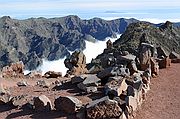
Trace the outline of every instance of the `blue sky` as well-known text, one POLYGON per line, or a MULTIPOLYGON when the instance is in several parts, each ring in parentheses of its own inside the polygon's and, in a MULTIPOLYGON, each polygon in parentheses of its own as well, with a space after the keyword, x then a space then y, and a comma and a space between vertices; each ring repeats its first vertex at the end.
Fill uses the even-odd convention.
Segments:
POLYGON ((77 15, 83 19, 89 19, 95 17, 99 17, 107 19, 122 18, 120 17, 129 18, 135 18, 143 20, 146 20, 154 22, 162 22, 167 20, 174 21, 180 21, 180 0, 0 0, 0 16, 10 16, 13 18, 24 19, 32 17, 59 17, 69 15, 77 15))

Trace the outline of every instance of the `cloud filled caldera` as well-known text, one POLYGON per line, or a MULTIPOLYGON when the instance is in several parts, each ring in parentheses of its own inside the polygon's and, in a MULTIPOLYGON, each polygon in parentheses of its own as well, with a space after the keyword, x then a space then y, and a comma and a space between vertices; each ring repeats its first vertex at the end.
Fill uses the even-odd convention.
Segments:
MULTIPOLYGON (((101 54, 106 47, 106 42, 110 39, 113 43, 118 37, 119 39, 120 35, 117 35, 117 38, 111 38, 109 37, 105 39, 105 41, 96 41, 95 43, 87 41, 85 41, 86 43, 86 49, 82 52, 85 54, 86 58, 86 63, 90 63, 93 58, 96 58, 97 55, 101 54)), ((43 72, 41 73, 43 74, 48 71, 51 71, 62 72, 63 76, 65 75, 67 70, 69 70, 65 67, 64 62, 65 58, 61 59, 52 61, 50 61, 43 59, 43 62, 41 66, 40 66, 35 70, 39 71, 43 72)), ((27 70, 23 73, 26 74, 30 72, 31 71, 27 71, 27 70)))

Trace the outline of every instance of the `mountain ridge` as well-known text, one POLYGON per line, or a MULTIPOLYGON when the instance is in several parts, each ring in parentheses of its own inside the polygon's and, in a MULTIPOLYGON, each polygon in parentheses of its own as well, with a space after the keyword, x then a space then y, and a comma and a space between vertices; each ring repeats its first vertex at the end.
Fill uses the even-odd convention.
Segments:
POLYGON ((121 18, 113 20, 106 20, 99 18, 93 18, 88 20, 84 20, 75 15, 70 15, 65 17, 53 18, 42 18, 44 17, 36 18, 30 18, 23 20, 12 19, 11 17, 7 16, 1 17, 0 20, 0 68, 13 62, 23 61, 25 65, 25 68, 31 70, 36 69, 36 67, 42 64, 42 59, 46 59, 51 61, 59 59, 64 57, 68 57, 70 55, 69 51, 80 50, 84 50, 86 46, 85 40, 94 42, 95 39, 99 40, 103 40, 107 37, 116 37, 116 33, 123 34, 129 24, 138 22, 140 21, 133 18, 129 19, 121 18))

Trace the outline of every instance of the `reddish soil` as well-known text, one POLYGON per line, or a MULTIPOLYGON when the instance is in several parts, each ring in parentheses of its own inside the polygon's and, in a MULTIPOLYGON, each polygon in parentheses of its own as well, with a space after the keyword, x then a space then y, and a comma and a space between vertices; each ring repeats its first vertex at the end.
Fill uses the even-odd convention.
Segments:
MULTIPOLYGON (((134 119, 180 119, 180 64, 172 64, 172 66, 168 68, 160 70, 160 74, 158 78, 153 78, 151 81, 151 90, 148 92, 147 97, 145 101, 134 117, 134 119)), ((11 94, 13 95, 17 95, 28 94, 29 99, 32 99, 32 97, 37 96, 43 94, 50 98, 53 104, 55 98, 59 96, 71 95, 76 97, 84 103, 84 104, 94 99, 102 97, 102 94, 88 95, 84 95, 76 86, 69 83, 65 83, 61 88, 54 90, 51 89, 55 86, 53 85, 52 85, 48 88, 44 88, 37 86, 35 86, 35 82, 40 79, 24 79, 27 81, 32 85, 25 87, 16 87, 17 79, 4 79, 0 78, 0 85, 5 85, 6 87, 10 87, 11 94)), ((26 118, 45 119, 50 119, 54 118, 59 119, 75 119, 75 115, 69 115, 61 113, 62 112, 53 111, 45 113, 35 112, 31 110, 27 109, 20 108, 20 109, 11 107, 6 105, 0 105, 0 119, 12 119, 10 118, 17 119, 21 118, 26 119, 26 118)), ((56 81, 57 79, 42 79, 46 80, 51 83, 56 81)), ((63 79, 59 79, 57 80, 65 80, 63 79)), ((17 80, 21 80, 23 79, 19 79, 17 80)))
POLYGON ((134 119, 180 119, 180 64, 172 64, 172 66, 168 68, 160 70, 160 76, 151 80, 151 90, 148 92, 147 97, 145 101, 142 105, 142 106, 138 111, 134 119))
MULTIPOLYGON (((92 94, 85 95, 82 91, 78 89, 76 85, 72 85, 70 81, 71 80, 66 78, 52 79, 48 79, 44 78, 40 79, 24 79, 22 80, 26 80, 30 86, 24 87, 19 87, 15 84, 19 81, 23 79, 2 79, 1 77, 0 81, 0 85, 4 85, 4 86, 9 88, 10 91, 12 96, 24 95, 29 95, 25 98, 28 99, 24 102, 21 102, 24 104, 30 100, 34 99, 32 98, 34 97, 42 95, 46 95, 51 101, 54 108, 54 103, 53 105, 55 98, 56 98, 60 96, 73 96, 79 99, 84 104, 86 104, 91 101, 95 99, 103 97, 103 95, 100 90, 99 93, 91 95, 92 94), (45 88, 37 86, 36 87, 36 82, 39 80, 44 80, 52 84, 49 88, 45 88), (65 80, 69 81, 67 82, 65 83, 61 86, 57 88, 53 88, 56 86, 53 83, 57 80, 61 80, 59 81, 65 80)), ((28 118, 45 119, 50 119, 54 118, 59 119, 75 119, 75 115, 64 114, 60 112, 54 110, 50 112, 37 112, 30 109, 24 108, 19 108, 21 109, 10 107, 12 106, 4 105, 0 105, 0 119, 20 119, 18 118, 24 119, 28 118)))

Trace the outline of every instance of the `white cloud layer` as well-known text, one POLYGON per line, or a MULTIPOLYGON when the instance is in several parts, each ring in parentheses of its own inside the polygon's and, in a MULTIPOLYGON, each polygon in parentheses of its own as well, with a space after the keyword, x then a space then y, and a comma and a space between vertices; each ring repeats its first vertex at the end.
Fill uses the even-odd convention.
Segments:
MULTIPOLYGON (((92 59, 92 58, 96 58, 97 55, 101 54, 106 47, 106 41, 110 39, 113 43, 118 37, 119 39, 120 35, 117 35, 117 38, 109 38, 109 37, 104 41, 98 41, 95 43, 90 42, 86 41, 86 49, 82 52, 85 54, 86 58, 86 63, 90 63, 92 59)), ((67 70, 69 70, 65 67, 64 62, 65 58, 57 60, 53 61, 50 61, 43 59, 43 62, 41 66, 40 66, 35 70, 39 71, 43 72, 41 73, 43 74, 47 72, 47 71, 51 71, 62 72, 63 76, 65 75, 67 70)), ((24 70, 24 74, 27 74, 31 71, 26 70, 25 72, 24 70)))

